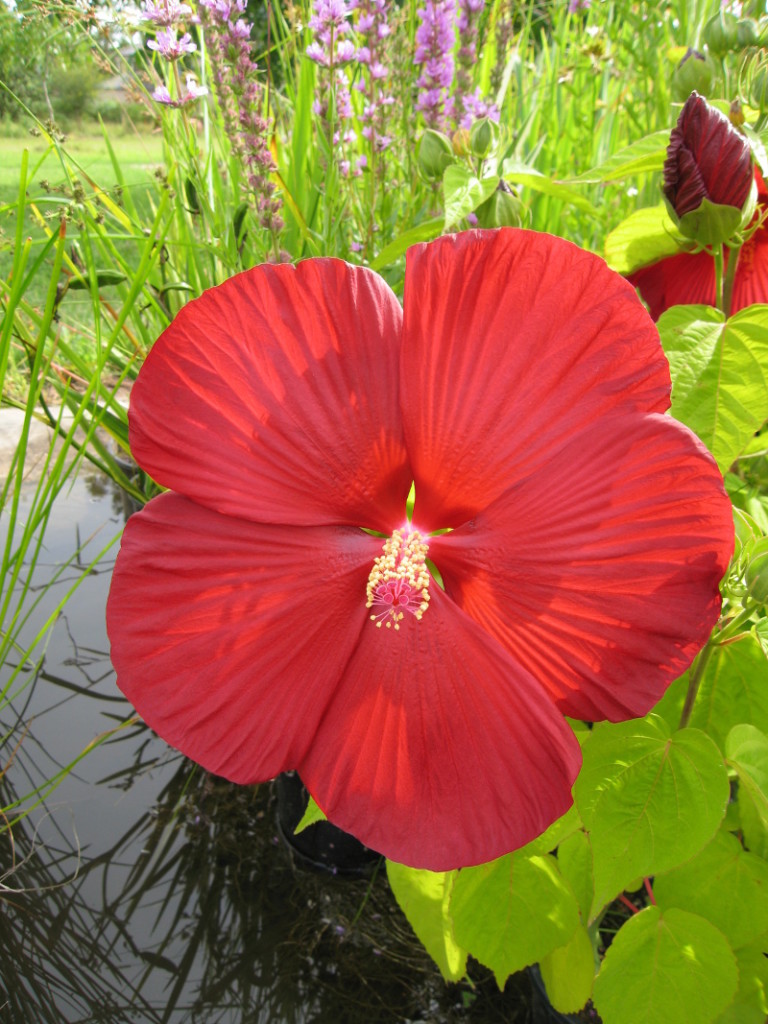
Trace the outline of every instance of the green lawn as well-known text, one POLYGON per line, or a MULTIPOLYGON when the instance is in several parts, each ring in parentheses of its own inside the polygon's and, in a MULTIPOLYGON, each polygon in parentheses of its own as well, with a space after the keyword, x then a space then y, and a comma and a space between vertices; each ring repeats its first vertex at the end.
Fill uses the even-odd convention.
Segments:
MULTIPOLYGON (((33 181, 37 184, 41 179, 47 179, 53 185, 63 182, 65 177, 55 150, 51 152, 44 138, 31 136, 7 138, 0 135, 0 202, 12 201, 16 196, 23 149, 29 150, 30 169, 34 169, 33 181)), ((109 139, 128 185, 138 185, 152 177, 152 171, 162 160, 162 139, 159 133, 123 134, 119 130, 109 134, 109 139)), ((115 182, 115 175, 101 132, 75 132, 66 138, 64 146, 71 159, 77 162, 84 171, 101 185, 108 187, 115 182)))

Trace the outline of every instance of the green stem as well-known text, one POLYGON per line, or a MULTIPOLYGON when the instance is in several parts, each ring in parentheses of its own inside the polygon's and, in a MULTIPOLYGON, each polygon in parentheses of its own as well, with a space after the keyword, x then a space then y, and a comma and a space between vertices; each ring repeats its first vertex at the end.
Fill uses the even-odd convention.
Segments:
POLYGON ((718 309, 723 310, 723 269, 724 265, 723 246, 720 244, 714 247, 713 252, 715 267, 715 284, 716 288, 715 299, 715 304, 718 309))
POLYGON ((703 676, 708 663, 715 648, 716 644, 711 641, 697 654, 690 671, 688 688, 678 728, 682 729, 688 725, 703 676))
POLYGON ((729 248, 729 256, 725 279, 723 286, 722 303, 719 307, 727 318, 730 314, 735 275, 740 256, 741 246, 734 248, 729 248))

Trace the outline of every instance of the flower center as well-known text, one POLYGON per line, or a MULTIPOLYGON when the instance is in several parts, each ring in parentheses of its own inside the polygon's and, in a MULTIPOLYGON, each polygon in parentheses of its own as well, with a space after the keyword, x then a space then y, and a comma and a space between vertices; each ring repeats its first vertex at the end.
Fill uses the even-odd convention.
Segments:
POLYGON ((381 625, 397 630, 407 611, 419 621, 429 605, 429 594, 428 590, 430 574, 426 564, 428 545, 418 531, 406 529, 395 531, 383 544, 383 554, 376 558, 368 580, 366 591, 366 607, 374 609, 370 617, 380 629, 381 625))

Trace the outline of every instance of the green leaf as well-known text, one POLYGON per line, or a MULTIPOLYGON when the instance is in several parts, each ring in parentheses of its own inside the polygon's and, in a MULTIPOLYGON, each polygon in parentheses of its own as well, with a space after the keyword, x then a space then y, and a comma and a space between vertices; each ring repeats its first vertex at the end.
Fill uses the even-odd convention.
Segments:
POLYGON ((457 981, 465 975, 467 952, 458 945, 454 937, 449 908, 457 871, 435 872, 407 867, 388 860, 387 865, 388 880, 398 903, 420 941, 437 965, 446 981, 457 981))
POLYGON ((403 255, 410 246, 423 242, 430 241, 440 234, 443 226, 443 218, 432 218, 404 232, 384 247, 370 263, 370 268, 377 271, 392 264, 403 255))
POLYGON ((729 796, 728 776, 722 756, 713 742, 701 731, 687 728, 670 735, 669 726, 655 715, 646 719, 594 726, 592 738, 583 747, 584 764, 575 784, 575 797, 592 845, 595 892, 590 915, 591 919, 637 876, 646 876, 670 869, 693 856, 713 837, 724 815, 729 796))
POLYGON ((668 873, 657 876, 654 882, 654 893, 658 904, 664 911, 670 907, 675 907, 695 913, 707 919, 725 935, 734 950, 752 943, 768 930, 768 865, 760 858, 744 850, 738 840, 727 832, 720 831, 714 840, 690 861, 668 873))
POLYGON ((299 822, 294 829, 294 834, 297 835, 305 829, 315 823, 322 821, 327 820, 325 813, 319 807, 310 794, 306 809, 299 822))
POLYGON ((672 415, 692 429, 708 447, 724 472, 745 449, 768 415, 768 305, 753 305, 739 312, 724 323, 722 313, 709 306, 675 306, 663 313, 657 324, 672 375, 672 415))
POLYGON ((595 977, 595 953, 588 933, 584 925, 579 925, 568 943, 542 958, 540 965, 540 970, 550 1002, 560 1013, 568 1013, 580 1010, 591 996, 595 977))
MULTIPOLYGON (((117 284, 127 280, 127 276, 120 271, 112 269, 97 269, 95 272, 96 283, 98 287, 105 287, 117 284)), ((85 289, 89 289, 91 285, 89 276, 69 278, 69 290, 85 289)))
POLYGON ((495 191, 499 183, 499 177, 479 179, 464 165, 454 164, 446 168, 443 177, 445 204, 445 219, 444 230, 447 231, 488 199, 495 191))
POLYGON ((746 722, 768 734, 768 659, 757 637, 749 632, 737 641, 717 648, 710 660, 701 683, 690 721, 690 726, 704 730, 724 751, 726 736, 733 726, 746 722))
POLYGON ((723 934, 707 921, 696 915, 674 908, 662 913, 658 907, 650 906, 630 919, 617 933, 605 957, 594 987, 594 1003, 605 1024, 710 1024, 732 1002, 738 986, 738 974, 735 957, 723 934))
POLYGON ((669 130, 662 130, 640 139, 611 156, 607 161, 573 178, 565 179, 571 182, 598 183, 619 180, 636 174, 659 171, 663 168, 670 135, 669 130))
POLYGON ((568 811, 554 822, 539 836, 526 845, 523 850, 527 855, 548 853, 552 851, 566 838, 581 829, 581 821, 576 807, 573 803, 568 811))
POLYGON ((533 190, 562 200, 586 212, 596 216, 598 211, 580 192, 568 185, 550 178, 540 172, 517 161, 508 159, 502 164, 502 171, 504 178, 516 184, 526 186, 533 190))
POLYGON ((493 971, 500 988, 510 974, 541 960, 546 954, 568 942, 579 924, 578 908, 572 892, 560 875, 555 859, 550 856, 527 856, 518 851, 488 864, 461 870, 454 887, 451 909, 456 939, 470 954, 493 971))
MULTIPOLYGON (((727 763, 737 771, 739 782, 739 799, 747 803, 754 817, 753 829, 759 825, 763 830, 768 831, 768 737, 752 725, 740 724, 731 729, 727 737, 725 746, 727 763)), ((744 825, 744 813, 742 809, 742 822, 744 825)))
POLYGON ((764 1024, 768 1015, 768 960, 763 953, 763 949, 768 947, 768 942, 764 941, 759 944, 736 951, 737 964, 739 972, 739 987, 735 998, 722 1015, 717 1018, 716 1024, 764 1024))
POLYGON ((592 862, 592 851, 588 836, 582 831, 578 831, 563 841, 558 848, 557 857, 561 874, 570 886, 577 900, 582 920, 587 922, 594 894, 594 888, 592 862))
POLYGON ((639 268, 681 251, 681 244, 678 235, 674 234, 674 226, 664 204, 653 207, 647 207, 636 211, 609 233, 605 242, 605 258, 609 265, 619 273, 626 275, 639 268))

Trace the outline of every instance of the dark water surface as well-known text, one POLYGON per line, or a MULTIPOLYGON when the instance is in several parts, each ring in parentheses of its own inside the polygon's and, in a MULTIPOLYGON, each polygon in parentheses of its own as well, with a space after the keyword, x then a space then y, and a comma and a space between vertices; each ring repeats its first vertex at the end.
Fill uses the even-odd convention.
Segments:
MULTIPOLYGON (((43 803, 0 837, 0 1022, 11 1024, 134 1022, 184 1024, 377 1024, 381 1022, 500 1022, 530 1024, 534 1019, 528 978, 518 975, 501 994, 485 969, 471 965, 472 982, 448 987, 413 936, 388 889, 383 866, 370 878, 344 879, 314 872, 298 864, 277 834, 274 786, 237 787, 197 769, 131 718, 131 710, 115 686, 104 623, 104 611, 116 544, 83 580, 57 621, 39 665, 19 674, 12 687, 13 699, 0 707, 3 742, 0 763, 0 807, 42 785, 101 736, 115 730, 83 758, 43 803)), ((120 533, 125 515, 124 499, 106 480, 85 470, 56 502, 26 604, 40 597, 20 638, 27 643, 89 563, 120 533)))

